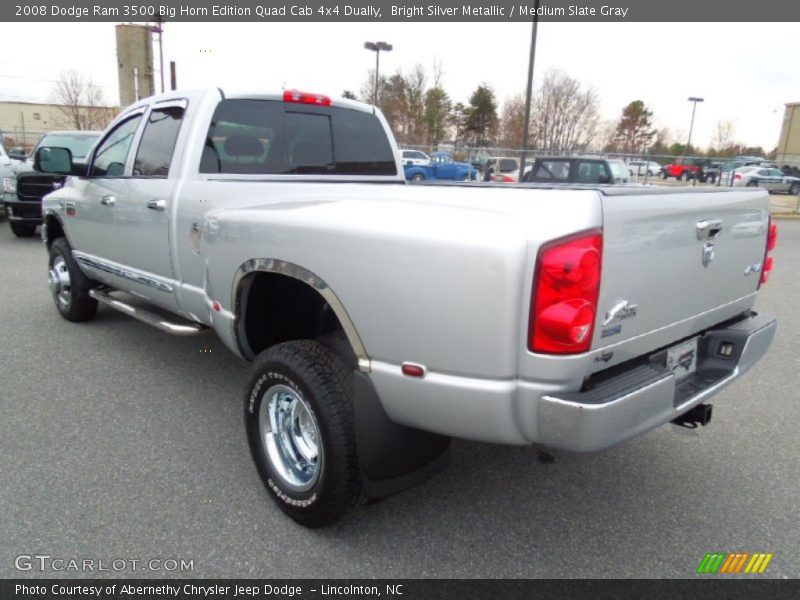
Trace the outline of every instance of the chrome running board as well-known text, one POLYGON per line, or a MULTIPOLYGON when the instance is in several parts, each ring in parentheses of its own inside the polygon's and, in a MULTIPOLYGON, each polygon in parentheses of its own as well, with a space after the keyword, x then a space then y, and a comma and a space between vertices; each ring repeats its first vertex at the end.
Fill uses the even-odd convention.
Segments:
POLYGON ((97 289, 93 289, 88 293, 91 297, 100 302, 123 313, 169 334, 180 336, 185 336, 194 335, 202 332, 207 329, 205 326, 194 323, 183 324, 171 322, 156 314, 144 309, 136 307, 115 298, 105 291, 97 289))

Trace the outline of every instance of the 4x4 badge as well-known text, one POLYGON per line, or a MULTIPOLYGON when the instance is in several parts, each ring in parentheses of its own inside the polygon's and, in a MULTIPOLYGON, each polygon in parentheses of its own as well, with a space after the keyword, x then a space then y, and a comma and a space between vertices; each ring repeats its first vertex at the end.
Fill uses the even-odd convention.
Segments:
POLYGON ((634 317, 637 315, 638 304, 632 304, 626 300, 621 300, 608 311, 606 313, 602 325, 605 326, 616 320, 622 320, 634 317))

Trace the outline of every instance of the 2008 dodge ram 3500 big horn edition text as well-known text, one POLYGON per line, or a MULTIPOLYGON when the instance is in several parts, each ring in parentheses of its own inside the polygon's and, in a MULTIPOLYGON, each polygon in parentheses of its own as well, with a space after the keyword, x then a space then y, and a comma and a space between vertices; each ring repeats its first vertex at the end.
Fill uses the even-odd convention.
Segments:
POLYGON ((382 113, 366 104, 292 91, 275 94, 231 94, 210 90, 167 94, 143 100, 122 112, 106 131, 83 168, 73 167, 67 150, 43 147, 36 155, 38 169, 71 174, 62 188, 44 197, 44 237, 49 253, 49 284, 58 312, 71 322, 92 319, 99 302, 174 334, 192 334, 211 327, 232 351, 254 365, 244 400, 246 431, 257 469, 276 504, 297 522, 314 527, 331 523, 355 508, 361 498, 378 498, 419 482, 447 465, 450 436, 507 444, 539 444, 576 451, 596 451, 668 423, 705 424, 710 416, 708 399, 745 372, 767 352, 776 328, 775 319, 752 311, 758 288, 768 278, 776 235, 765 190, 685 189, 592 185, 554 188, 533 184, 506 186, 477 183, 406 186, 396 145, 382 113))

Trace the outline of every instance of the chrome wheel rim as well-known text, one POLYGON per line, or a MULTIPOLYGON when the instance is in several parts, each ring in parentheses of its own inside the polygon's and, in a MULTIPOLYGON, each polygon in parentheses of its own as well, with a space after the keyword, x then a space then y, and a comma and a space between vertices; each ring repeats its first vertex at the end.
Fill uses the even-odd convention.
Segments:
POLYGON ((69 271, 66 262, 62 256, 57 256, 54 261, 48 277, 48 283, 51 292, 58 306, 64 309, 68 309, 71 298, 71 285, 69 271))
POLYGON ((283 483, 292 490, 300 492, 310 490, 318 480, 322 469, 322 445, 318 426, 311 407, 297 391, 285 385, 274 385, 266 390, 259 411, 259 421, 260 433, 266 457, 283 483))

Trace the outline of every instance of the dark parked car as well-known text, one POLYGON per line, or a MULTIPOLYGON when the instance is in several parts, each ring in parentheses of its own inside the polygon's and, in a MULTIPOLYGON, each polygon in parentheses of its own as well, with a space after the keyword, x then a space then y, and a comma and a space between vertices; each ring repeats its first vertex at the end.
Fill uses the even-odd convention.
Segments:
POLYGON ((8 150, 8 157, 14 160, 23 162, 27 159, 27 155, 22 147, 16 147, 8 150))
POLYGON ((629 168, 622 160, 593 158, 589 157, 547 157, 543 158, 537 158, 531 170, 526 173, 524 182, 553 183, 565 183, 610 184, 627 183, 631 181, 629 168))
MULTIPOLYGON (((42 198, 47 194, 61 187, 66 179, 66 175, 40 172, 32 169, 34 165, 29 161, 24 169, 17 172, 16 177, 6 178, 3 191, 3 204, 13 233, 19 237, 29 237, 35 235, 36 227, 42 223, 42 198)), ((59 131, 46 134, 38 143, 31 156, 35 156, 38 149, 44 147, 61 147, 69 149, 75 164, 80 167, 102 132, 82 131, 59 131)))

